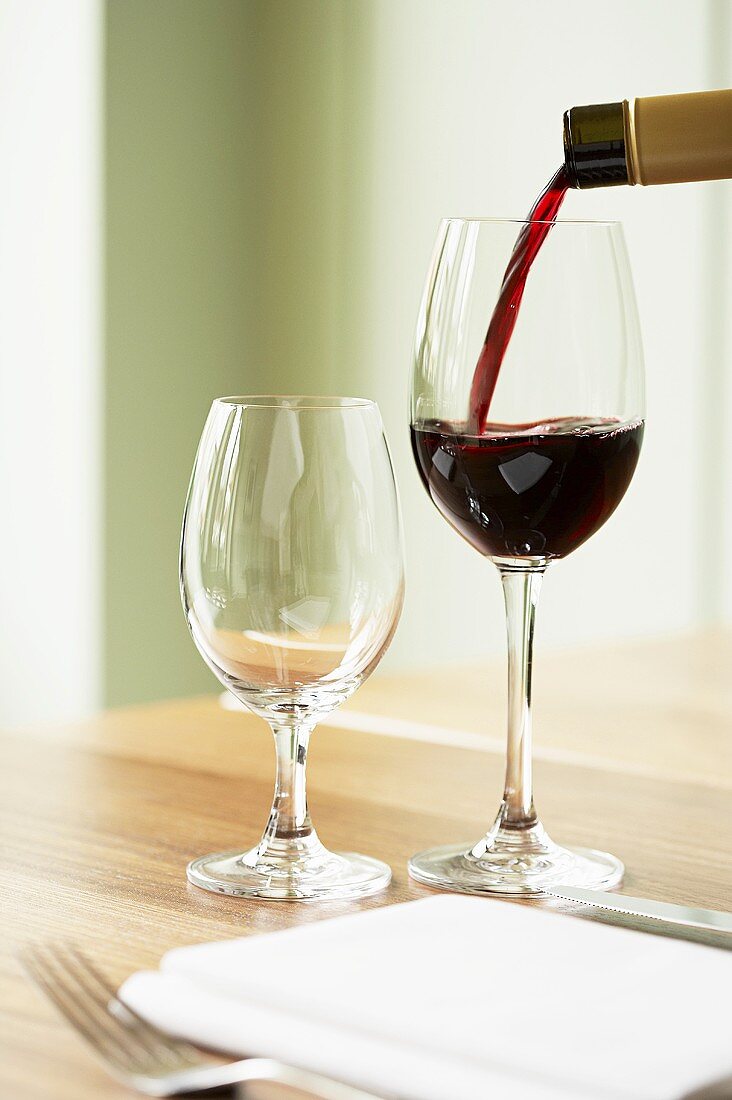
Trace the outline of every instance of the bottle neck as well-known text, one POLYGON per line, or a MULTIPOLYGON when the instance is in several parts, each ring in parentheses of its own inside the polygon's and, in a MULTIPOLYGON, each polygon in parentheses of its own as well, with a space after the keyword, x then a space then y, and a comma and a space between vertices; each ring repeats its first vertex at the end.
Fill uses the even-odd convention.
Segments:
POLYGON ((715 91, 642 98, 616 103, 573 107, 564 114, 565 169, 571 187, 582 188, 635 184, 649 185, 732 178, 732 88, 715 91))
POLYGON ((629 169, 628 146, 627 102, 606 104, 574 107, 564 113, 564 137, 565 169, 571 187, 583 189, 636 183, 629 169))

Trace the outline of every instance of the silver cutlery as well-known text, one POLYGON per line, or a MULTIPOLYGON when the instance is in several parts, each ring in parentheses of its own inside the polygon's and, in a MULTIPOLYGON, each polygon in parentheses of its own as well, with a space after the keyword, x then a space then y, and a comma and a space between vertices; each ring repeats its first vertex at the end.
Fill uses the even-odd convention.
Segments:
POLYGON ((161 1097, 203 1094, 212 1090, 226 1089, 229 1096, 246 1097, 246 1083, 273 1082, 289 1086, 320 1100, 375 1100, 374 1095, 307 1071, 293 1068, 272 1059, 255 1057, 229 1062, 217 1062, 188 1043, 170 1037, 144 1020, 121 1001, 113 988, 81 951, 70 945, 49 945, 28 948, 21 957, 28 973, 71 1025, 85 1040, 110 1074, 121 1082, 147 1095, 161 1097))
POLYGON ((644 917, 684 926, 704 929, 719 932, 732 933, 732 914, 723 911, 709 910, 594 890, 558 886, 546 890, 545 893, 554 897, 628 915, 644 917))

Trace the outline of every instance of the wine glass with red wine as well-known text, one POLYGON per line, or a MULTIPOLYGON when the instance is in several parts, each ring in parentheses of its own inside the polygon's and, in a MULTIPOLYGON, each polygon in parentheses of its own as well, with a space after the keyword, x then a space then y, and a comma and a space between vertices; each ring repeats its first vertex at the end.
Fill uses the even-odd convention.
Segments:
POLYGON ((498 568, 505 598, 508 640, 508 735, 505 789, 496 820, 480 840, 423 851, 410 860, 410 875, 431 886, 469 893, 535 895, 556 884, 605 889, 622 881, 623 865, 616 857, 598 850, 563 847, 552 840, 540 823, 532 800, 531 681, 534 614, 544 573, 551 562, 562 559, 591 537, 613 515, 636 469, 644 428, 644 381, 642 351, 633 286, 621 226, 616 223, 555 221, 562 183, 556 176, 526 223, 488 219, 447 219, 440 228, 418 320, 411 400, 412 449, 423 484, 438 510, 469 544, 498 568))

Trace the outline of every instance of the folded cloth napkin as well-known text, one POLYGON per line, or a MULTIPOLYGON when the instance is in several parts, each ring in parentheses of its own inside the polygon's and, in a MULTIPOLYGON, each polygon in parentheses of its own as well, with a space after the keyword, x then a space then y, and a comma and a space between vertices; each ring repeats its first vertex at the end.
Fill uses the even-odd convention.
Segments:
POLYGON ((176 949, 164 956, 160 971, 135 973, 122 987, 121 997, 141 1015, 166 1031, 232 1054, 269 1056, 349 1082, 380 1095, 415 1100, 476 1100, 510 1094, 525 1100, 672 1100, 732 1073, 732 1019, 728 1008, 732 977, 732 953, 495 900, 446 895, 321 921, 280 932, 176 949))

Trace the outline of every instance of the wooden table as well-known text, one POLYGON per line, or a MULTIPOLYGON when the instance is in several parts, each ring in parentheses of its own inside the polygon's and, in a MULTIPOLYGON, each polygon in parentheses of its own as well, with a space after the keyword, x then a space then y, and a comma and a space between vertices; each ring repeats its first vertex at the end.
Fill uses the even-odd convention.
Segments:
MULTIPOLYGON (((354 910, 423 896, 430 892, 408 880, 405 867, 409 853, 431 844, 479 837, 497 806, 502 781, 503 671, 496 668, 452 668, 417 676, 375 678, 314 738, 309 778, 313 816, 324 841, 332 847, 351 847, 385 858, 394 870, 394 884, 385 894, 357 904, 257 903, 214 896, 186 885, 184 866, 194 854, 252 844, 265 821, 273 777, 273 751, 267 727, 252 716, 222 710, 217 699, 204 698, 112 712, 73 727, 34 729, 0 738, 0 933, 0 1095, 11 1100, 89 1100, 130 1095, 106 1077, 46 1002, 26 981, 14 952, 29 939, 71 937, 84 945, 116 982, 137 967, 154 966, 163 952, 176 945, 261 932, 354 910)), ((627 862, 626 893, 732 909, 732 635, 712 634, 539 657, 536 684, 536 790, 541 817, 556 840, 608 848, 627 862)))

